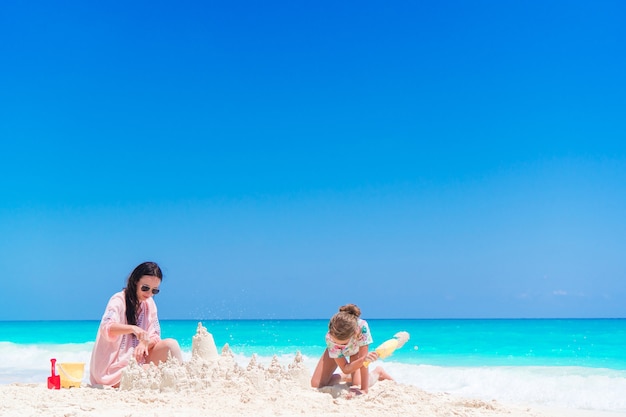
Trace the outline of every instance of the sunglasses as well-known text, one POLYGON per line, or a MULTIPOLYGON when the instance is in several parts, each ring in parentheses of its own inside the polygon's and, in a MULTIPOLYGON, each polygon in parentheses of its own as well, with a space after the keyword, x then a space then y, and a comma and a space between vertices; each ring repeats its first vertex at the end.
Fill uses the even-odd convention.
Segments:
POLYGON ((345 349, 348 345, 350 343, 349 339, 346 343, 338 343, 334 340, 331 337, 330 340, 337 349, 345 349))
POLYGON ((147 292, 151 290, 152 294, 155 295, 159 293, 160 291, 160 290, 156 288, 152 288, 152 289, 147 285, 142 285, 140 288, 142 292, 147 292))

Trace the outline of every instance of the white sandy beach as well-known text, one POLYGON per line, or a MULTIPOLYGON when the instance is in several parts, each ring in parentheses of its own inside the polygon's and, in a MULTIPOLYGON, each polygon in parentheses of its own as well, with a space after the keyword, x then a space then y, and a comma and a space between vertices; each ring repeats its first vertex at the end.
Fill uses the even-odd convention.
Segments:
POLYGON ((463 398, 443 393, 428 393, 414 386, 388 381, 377 382, 366 395, 356 395, 344 384, 319 390, 309 387, 311 373, 298 353, 291 364, 282 367, 276 359, 266 366, 259 364, 254 356, 246 367, 236 364, 228 345, 218 354, 211 334, 200 325, 193 341, 192 359, 182 365, 174 360, 145 369, 133 361, 124 371, 119 389, 91 387, 85 384, 78 388, 51 390, 44 384, 23 384, 17 383, 0 386, 0 416, 102 417, 219 416, 225 417, 256 416, 361 416, 365 417, 392 416, 442 416, 575 417, 601 416, 606 417, 626 416, 626 412, 619 413, 577 410, 542 409, 501 404, 497 402, 463 398))
POLYGON ((347 399, 345 390, 339 397, 294 385, 285 385, 271 389, 254 389, 250 384, 224 383, 201 390, 186 389, 178 391, 99 389, 86 387, 56 390, 48 390, 44 384, 13 384, 0 386, 0 416, 103 417, 123 416, 144 417, 179 416, 183 417, 210 416, 236 417, 245 416, 297 416, 310 415, 328 417, 341 415, 370 417, 387 416, 457 416, 563 417, 570 416, 586 417, 597 416, 611 417, 626 416, 626 413, 618 413, 578 410, 534 409, 523 407, 513 407, 491 402, 464 399, 445 394, 429 394, 415 387, 384 381, 375 385, 367 395, 347 399))

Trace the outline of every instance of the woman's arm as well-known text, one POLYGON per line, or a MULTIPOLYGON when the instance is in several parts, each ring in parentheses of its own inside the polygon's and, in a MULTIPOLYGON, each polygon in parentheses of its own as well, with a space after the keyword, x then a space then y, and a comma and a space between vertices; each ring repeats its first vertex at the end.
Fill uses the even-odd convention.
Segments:
POLYGON ((134 334, 139 342, 134 350, 134 355, 137 361, 139 361, 149 353, 151 343, 148 332, 138 326, 114 322, 109 324, 108 329, 108 336, 114 338, 128 334, 134 334))
POLYGON ((109 335, 115 337, 120 336, 126 334, 134 334, 140 342, 147 337, 147 332, 139 327, 135 325, 131 325, 118 323, 111 323, 109 330, 109 335))
POLYGON ((126 334, 134 334, 137 338, 139 342, 134 351, 135 360, 140 361, 144 356, 148 355, 149 351, 155 343, 150 340, 148 332, 138 326, 118 323, 112 323, 109 329, 109 334, 112 336, 120 336, 126 334))
POLYGON ((157 307, 155 302, 153 298, 146 301, 147 312, 147 335, 149 339, 149 348, 152 349, 161 339, 161 334, 160 323, 158 318, 157 307))

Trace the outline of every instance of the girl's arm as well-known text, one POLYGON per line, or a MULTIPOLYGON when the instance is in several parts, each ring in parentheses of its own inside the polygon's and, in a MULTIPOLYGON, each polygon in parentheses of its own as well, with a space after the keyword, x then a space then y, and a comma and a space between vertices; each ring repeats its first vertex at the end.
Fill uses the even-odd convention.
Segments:
MULTIPOLYGON (((358 371, 352 374, 352 381, 354 385, 358 385, 363 393, 367 393, 369 388, 369 371, 367 367, 361 366, 358 371)), ((369 352, 369 348, 367 344, 359 348, 359 352, 351 357, 351 359, 358 360, 359 358, 365 361, 372 362, 378 359, 378 355, 375 351, 369 352)))
MULTIPOLYGON (((362 365, 359 370, 360 376, 360 388, 363 393, 367 393, 369 386, 369 375, 368 368, 362 365)), ((366 358, 368 358, 369 345, 360 346, 358 355, 365 361, 366 358)))
POLYGON ((335 361, 343 373, 347 375, 352 374, 358 370, 362 368, 367 372, 367 368, 363 368, 363 362, 367 360, 367 361, 372 362, 376 360, 379 356, 374 352, 368 352, 368 345, 360 347, 358 354, 352 356, 349 363, 344 357, 340 358, 335 358, 335 361))
POLYGON ((356 359, 350 362, 348 362, 344 356, 340 358, 336 358, 334 359, 336 363, 344 374, 348 375, 352 374, 362 366, 364 358, 356 359))

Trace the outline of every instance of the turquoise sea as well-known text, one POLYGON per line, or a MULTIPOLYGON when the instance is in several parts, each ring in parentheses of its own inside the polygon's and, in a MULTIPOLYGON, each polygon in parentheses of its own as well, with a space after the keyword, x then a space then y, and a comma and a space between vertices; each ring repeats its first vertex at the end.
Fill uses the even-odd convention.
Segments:
MULTIPOLYGON (((495 399, 502 402, 572 408, 626 411, 626 319, 559 319, 479 320, 471 319, 449 320, 390 320, 368 319, 373 336, 375 346, 402 330, 410 332, 411 340, 388 359, 379 362, 398 382, 415 385, 427 391, 451 393, 488 400, 495 399)), ((99 321, 9 321, 0 323, 0 384, 43 382, 48 375, 52 356, 61 362, 84 361, 87 367, 99 321)), ((311 372, 324 349, 324 336, 329 321, 325 320, 208 320, 201 322, 213 335, 219 349, 227 343, 243 366, 256 354, 258 361, 268 363, 274 355, 285 365, 291 362, 296 352, 302 353, 311 372)), ((199 321, 162 320, 162 337, 177 338, 187 359, 191 356, 191 343, 199 321)))

